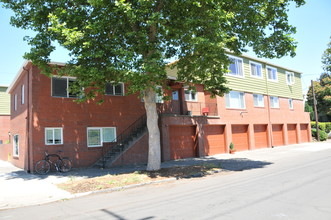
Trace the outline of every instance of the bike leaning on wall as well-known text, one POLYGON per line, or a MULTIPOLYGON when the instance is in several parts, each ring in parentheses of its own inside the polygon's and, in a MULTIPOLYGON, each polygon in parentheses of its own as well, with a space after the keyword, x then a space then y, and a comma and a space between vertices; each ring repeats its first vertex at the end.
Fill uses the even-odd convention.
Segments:
MULTIPOLYGON (((70 171, 72 167, 72 163, 70 159, 68 158, 63 158, 58 154, 48 154, 47 150, 46 152, 45 150, 45 158, 42 160, 38 161, 35 165, 35 172, 42 175, 46 174, 50 171, 52 166, 54 166, 57 172, 68 172, 70 171)), ((60 150, 59 153, 61 152, 60 150)))

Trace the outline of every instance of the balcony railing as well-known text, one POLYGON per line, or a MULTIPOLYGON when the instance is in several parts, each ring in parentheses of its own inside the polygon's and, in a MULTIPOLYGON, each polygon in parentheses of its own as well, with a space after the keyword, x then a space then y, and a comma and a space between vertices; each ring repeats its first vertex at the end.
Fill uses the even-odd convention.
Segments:
POLYGON ((179 103, 170 102, 171 103, 166 103, 160 106, 159 107, 159 113, 162 114, 174 114, 181 115, 200 116, 218 116, 217 103, 212 103, 192 102, 185 102, 180 108, 179 103))

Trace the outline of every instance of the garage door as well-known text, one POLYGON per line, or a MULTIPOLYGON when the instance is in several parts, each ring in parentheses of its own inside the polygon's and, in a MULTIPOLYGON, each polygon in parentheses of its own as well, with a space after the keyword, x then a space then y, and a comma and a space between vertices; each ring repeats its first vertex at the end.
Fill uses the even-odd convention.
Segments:
POLYGON ((196 146, 195 142, 196 132, 195 126, 170 126, 169 128, 170 140, 170 153, 171 159, 178 159, 185 158, 196 157, 196 146))
POLYGON ((296 124, 289 124, 287 125, 288 135, 288 144, 296 144, 297 142, 296 124))
POLYGON ((273 136, 272 142, 272 146, 280 146, 284 145, 283 127, 283 125, 279 124, 275 124, 273 125, 272 126, 272 138, 273 136))
POLYGON ((224 131, 225 126, 223 125, 206 125, 208 126, 204 126, 204 147, 206 155, 212 155, 224 153, 226 152, 225 144, 224 131))
POLYGON ((301 142, 309 142, 309 135, 308 128, 308 124, 301 124, 300 127, 301 138, 301 142))
POLYGON ((268 140, 267 125, 254 125, 254 129, 255 147, 256 149, 260 148, 264 148, 268 147, 268 140))
POLYGON ((248 133, 248 125, 232 125, 232 141, 236 150, 239 151, 249 150, 248 133))

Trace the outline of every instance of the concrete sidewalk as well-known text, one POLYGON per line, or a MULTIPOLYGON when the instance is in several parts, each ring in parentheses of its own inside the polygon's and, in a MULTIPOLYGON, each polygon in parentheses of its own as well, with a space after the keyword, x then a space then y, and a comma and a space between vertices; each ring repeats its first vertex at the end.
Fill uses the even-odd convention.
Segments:
MULTIPOLYGON (((145 166, 126 167, 103 169, 75 169, 67 173, 53 173, 44 176, 29 174, 22 170, 13 166, 9 163, 0 160, 0 210, 40 204, 66 199, 69 199, 77 196, 56 187, 56 184, 70 180, 72 178, 88 178, 110 174, 132 172, 136 170, 142 170, 146 168, 145 166)), ((331 140, 326 142, 316 143, 308 143, 257 150, 252 151, 238 152, 233 155, 227 154, 223 154, 202 158, 192 158, 166 162, 162 163, 162 167, 184 166, 205 163, 221 163, 222 170, 239 171, 260 168, 276 163, 285 157, 293 157, 303 154, 307 154, 327 150, 331 150, 331 140)))

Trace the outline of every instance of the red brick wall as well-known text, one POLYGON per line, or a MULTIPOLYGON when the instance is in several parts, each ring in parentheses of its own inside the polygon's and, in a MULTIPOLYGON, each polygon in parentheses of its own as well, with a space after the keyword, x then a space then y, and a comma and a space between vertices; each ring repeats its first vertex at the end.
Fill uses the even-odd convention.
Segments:
POLYGON ((146 134, 143 138, 122 155, 113 165, 114 166, 132 165, 136 165, 147 164, 148 160, 148 134, 146 134))
MULTIPOLYGON (((18 135, 19 139, 19 155, 17 156, 12 155, 11 162, 16 166, 28 170, 30 169, 28 165, 29 161, 28 157, 27 142, 27 124, 28 118, 27 120, 28 92, 28 75, 26 70, 22 75, 18 82, 12 90, 11 95, 11 119, 10 124, 11 140, 11 144, 13 147, 13 139, 14 135, 18 135), (14 105, 14 101, 15 93, 17 96, 17 110, 15 110, 14 105), (24 104, 21 103, 22 97, 22 85, 24 85, 24 104)), ((13 153, 13 148, 12 151, 13 153)))
POLYGON ((76 104, 74 101, 78 99, 70 98, 59 98, 51 96, 51 79, 44 75, 39 74, 39 70, 33 66, 33 73, 32 106, 33 122, 32 134, 34 154, 33 157, 34 163, 42 158, 46 149, 49 153, 63 150, 63 156, 67 156, 71 158, 75 167, 84 167, 92 165, 101 155, 101 147, 87 147, 87 127, 116 127, 117 136, 142 115, 146 112, 140 99, 136 95, 122 96, 104 96, 105 101, 101 106, 91 100, 85 103, 76 104), (45 127, 63 127, 63 145, 45 145, 45 127))

